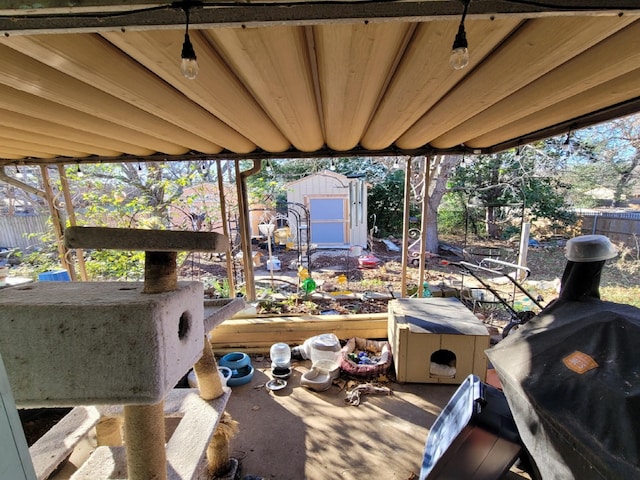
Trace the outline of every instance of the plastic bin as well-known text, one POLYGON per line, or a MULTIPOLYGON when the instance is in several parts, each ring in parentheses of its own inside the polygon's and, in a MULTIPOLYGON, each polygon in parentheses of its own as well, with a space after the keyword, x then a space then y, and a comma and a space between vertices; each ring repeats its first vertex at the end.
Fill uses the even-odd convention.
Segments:
POLYGON ((65 270, 58 271, 50 271, 44 272, 39 274, 38 278, 40 282, 49 281, 70 281, 69 273, 65 270))
POLYGON ((480 381, 476 375, 469 375, 456 391, 434 423, 427 438, 419 480, 434 479, 496 480, 503 477, 521 453, 523 447, 514 421, 505 397, 501 391, 480 381))

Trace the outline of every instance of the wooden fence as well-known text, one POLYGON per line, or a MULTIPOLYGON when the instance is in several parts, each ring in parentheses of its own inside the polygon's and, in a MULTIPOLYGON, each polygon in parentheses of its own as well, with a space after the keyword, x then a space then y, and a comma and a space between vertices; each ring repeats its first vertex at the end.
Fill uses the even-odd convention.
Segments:
POLYGON ((601 234, 606 236, 613 242, 617 244, 623 244, 640 254, 638 250, 640 243, 640 213, 632 212, 606 212, 597 210, 579 209, 574 212, 582 220, 581 233, 585 235, 590 234, 601 234))
MULTIPOLYGON (((599 234, 606 235, 615 243, 623 243, 630 248, 637 250, 640 244, 640 213, 630 212, 605 212, 597 210, 578 209, 574 212, 582 221, 581 234, 599 234)), ((39 234, 52 232, 48 214, 40 214, 38 215, 10 216, 0 216, 0 247, 17 247, 23 250, 27 250, 44 247, 39 234)))
POLYGON ((12 248, 17 247, 24 251, 40 248, 44 246, 43 242, 39 239, 42 233, 52 233, 50 224, 48 222, 50 217, 46 214, 39 214, 41 215, 0 216, 0 247, 5 247, 12 248))

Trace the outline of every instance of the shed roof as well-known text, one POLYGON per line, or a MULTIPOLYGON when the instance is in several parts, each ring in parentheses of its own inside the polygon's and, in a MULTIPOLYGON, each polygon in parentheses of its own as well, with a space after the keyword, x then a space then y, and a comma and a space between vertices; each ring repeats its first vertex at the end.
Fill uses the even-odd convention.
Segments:
POLYGON ((309 182, 309 181, 313 181, 313 177, 321 176, 326 177, 330 177, 342 183, 350 177, 330 170, 325 169, 317 173, 307 175, 295 180, 290 181, 285 184, 285 188, 293 188, 298 185, 309 182))

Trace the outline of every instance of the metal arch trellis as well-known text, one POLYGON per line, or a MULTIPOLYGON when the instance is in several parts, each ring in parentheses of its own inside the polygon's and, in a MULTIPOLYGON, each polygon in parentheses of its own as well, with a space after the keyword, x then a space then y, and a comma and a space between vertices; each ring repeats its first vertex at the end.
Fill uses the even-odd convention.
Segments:
POLYGON ((274 214, 272 209, 263 208, 253 209, 249 211, 263 211, 259 219, 259 223, 273 223, 274 229, 283 224, 289 227, 291 235, 291 242, 295 244, 298 255, 298 263, 303 266, 303 250, 306 256, 306 267, 311 274, 311 243, 309 223, 310 215, 308 208, 304 205, 296 202, 281 202, 276 206, 274 214), (286 206, 286 214, 283 213, 286 206))
POLYGON ((296 202, 286 202, 288 214, 292 215, 296 221, 296 235, 298 250, 298 261, 302 266, 302 255, 303 245, 305 246, 306 260, 306 266, 310 274, 312 269, 311 262, 311 248, 310 215, 309 209, 303 204, 296 202))

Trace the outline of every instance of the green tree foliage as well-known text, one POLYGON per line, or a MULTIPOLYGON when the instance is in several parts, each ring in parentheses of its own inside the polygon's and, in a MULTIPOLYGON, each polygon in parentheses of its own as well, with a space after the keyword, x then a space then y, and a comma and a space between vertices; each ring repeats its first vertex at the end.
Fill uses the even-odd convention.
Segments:
POLYGON ((549 171, 549 165, 554 164, 553 157, 546 153, 544 142, 516 150, 504 152, 494 155, 480 155, 469 160, 459 167, 451 177, 449 187, 451 194, 467 214, 469 225, 473 233, 492 237, 509 236, 517 231, 520 222, 524 215, 528 221, 535 221, 543 218, 563 225, 573 221, 566 199, 568 186, 560 181, 554 171, 549 171))
POLYGON ((349 158, 345 157, 332 159, 320 158, 308 159, 264 160, 259 174, 249 178, 248 183, 251 189, 262 178, 268 181, 275 181, 282 184, 325 170, 333 171, 347 176, 354 175, 363 175, 368 182, 375 183, 384 180, 397 161, 394 157, 359 157, 349 158))
POLYGON ((171 224, 168 207, 181 195, 186 186, 201 182, 210 174, 205 163, 199 164, 192 162, 175 162, 173 163, 146 163, 106 164, 85 166, 80 174, 72 169, 69 170, 70 179, 75 182, 81 194, 77 201, 76 207, 83 222, 106 226, 136 228, 168 228, 171 224))
MULTIPOLYGON (((67 174, 73 185, 72 191, 79 192, 74 200, 78 225, 103 226, 125 228, 165 229, 174 227, 169 207, 177 201, 186 186, 204 181, 210 176, 208 163, 183 162, 179 163, 138 163, 87 165, 80 169, 76 167, 68 167, 67 174)), ((90 278, 102 280, 107 279, 138 280, 143 278, 144 262, 144 252, 134 252, 111 250, 92 250, 87 253, 86 264, 87 272, 90 278)))
MULTIPOLYGON (((384 237, 390 235, 398 235, 402 233, 404 205, 404 192, 405 174, 402 169, 396 169, 389 172, 386 176, 383 181, 376 183, 370 188, 368 196, 368 212, 370 219, 370 228, 377 227, 378 231, 377 236, 384 237)), ((413 207, 410 215, 414 216, 418 214, 417 208, 413 207)))

